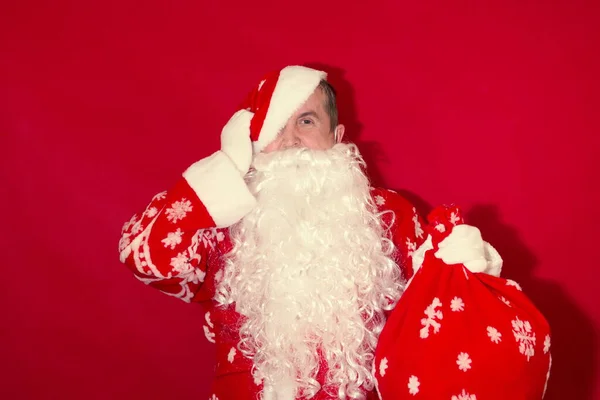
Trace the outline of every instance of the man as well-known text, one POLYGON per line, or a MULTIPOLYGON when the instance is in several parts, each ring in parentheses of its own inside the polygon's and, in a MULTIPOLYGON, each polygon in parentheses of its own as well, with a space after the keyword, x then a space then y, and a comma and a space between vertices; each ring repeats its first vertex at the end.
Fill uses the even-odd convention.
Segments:
MULTIPOLYGON (((119 248, 121 259, 142 282, 187 302, 200 302, 207 306, 205 331, 207 339, 216 344, 217 364, 213 393, 215 399, 296 399, 361 399, 375 396, 375 349, 388 315, 398 301, 407 281, 413 274, 411 255, 426 241, 421 220, 414 207, 396 192, 371 187, 364 173, 364 162, 354 144, 342 143, 345 126, 338 124, 335 94, 324 72, 294 65, 267 75, 222 130, 220 150, 190 166, 170 191, 157 194, 146 208, 125 224, 119 248)), ((481 253, 453 252, 453 262, 468 262, 482 257, 481 253)), ((448 249, 463 249, 466 243, 459 240, 448 249)))

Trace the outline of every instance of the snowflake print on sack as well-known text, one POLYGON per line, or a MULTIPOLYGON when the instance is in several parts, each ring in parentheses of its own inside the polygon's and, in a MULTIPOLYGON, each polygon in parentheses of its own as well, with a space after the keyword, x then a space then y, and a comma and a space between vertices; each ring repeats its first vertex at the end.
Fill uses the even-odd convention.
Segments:
POLYGON ((166 190, 155 195, 152 200, 161 200, 165 199, 167 192, 166 190))
POLYGON ((167 238, 166 238, 161 241, 164 245, 165 248, 169 248, 172 250, 179 244, 182 242, 182 237, 183 233, 179 227, 175 232, 172 232, 168 233, 167 238))
POLYGON ((467 273, 467 269, 463 264, 462 269, 462 270, 466 280, 469 280, 469 277, 467 273))
POLYGON ((499 296, 499 299, 505 304, 510 307, 511 307, 511 303, 503 296, 499 296))
POLYGON ((494 343, 498 344, 501 340, 502 335, 496 328, 489 326, 487 328, 487 334, 491 341, 494 343))
POLYGON ((465 311, 464 310, 464 303, 462 299, 458 297, 454 297, 451 301, 450 307, 453 312, 465 311))
POLYGON ((513 332, 515 339, 519 344, 519 349, 520 353, 526 356, 528 362, 535 353, 534 346, 536 342, 536 338, 535 334, 532 330, 531 324, 527 321, 521 321, 517 316, 516 319, 512 321, 513 332))
POLYGON ((446 229, 445 225, 444 225, 440 223, 438 223, 435 227, 435 229, 441 233, 443 233, 447 230, 446 229))
POLYGON ((152 218, 158 213, 158 211, 156 207, 152 207, 148 209, 144 213, 147 217, 152 218))
POLYGON ((380 376, 384 377, 387 369, 388 367, 388 361, 385 357, 381 360, 379 370, 380 376))
POLYGON ((551 340, 549 335, 546 335, 545 338, 544 342, 544 346, 543 350, 544 354, 547 354, 550 349, 551 344, 551 340))
POLYGON ((443 319, 443 315, 441 310, 435 310, 443 305, 437 297, 433 299, 432 303, 428 306, 424 312, 427 318, 421 319, 421 323, 423 327, 420 331, 420 337, 424 339, 425 338, 429 337, 429 328, 432 327, 433 329, 433 333, 438 333, 440 329, 441 325, 436 319, 439 320, 443 319))
POLYGON ((416 208, 413 207, 413 216, 412 220, 414 224, 415 228, 415 235, 418 239, 423 237, 424 230, 423 230, 419 221, 419 217, 417 213, 416 208))
POLYGON ((545 382, 544 388, 542 396, 542 400, 545 396, 545 395, 547 388, 548 383, 551 371, 552 363, 552 356, 550 353, 549 358, 549 364, 545 382))
POLYGON ((451 400, 477 400, 475 395, 470 394, 463 389, 461 393, 457 395, 453 396, 452 396, 451 400))
POLYGON ((385 199, 380 195, 378 195, 374 197, 375 203, 379 206, 381 206, 385 204, 385 199))
POLYGON ((184 219, 186 217, 187 213, 192 211, 192 205, 190 201, 184 198, 180 201, 172 203, 171 207, 166 210, 167 219, 173 223, 175 223, 180 220, 184 219))
POLYGON ((416 243, 411 241, 410 238, 407 238, 406 241, 407 250, 407 254, 410 258, 416 250, 417 249, 417 245, 416 243))
POLYGON ((417 394, 419 391, 418 387, 420 386, 420 383, 417 377, 413 375, 409 379, 408 385, 407 385, 409 390, 409 394, 413 395, 413 396, 417 394))
POLYGON ((522 289, 520 285, 516 282, 512 280, 508 279, 506 281, 506 285, 508 286, 512 286, 516 288, 517 290, 522 291, 522 289))
POLYGON ((233 347, 232 346, 228 354, 227 359, 229 363, 233 363, 236 353, 236 349, 233 347))
POLYGON ((460 370, 465 372, 471 369, 471 365, 472 361, 469 356, 468 353, 462 352, 458 355, 458 357, 456 363, 458 367, 460 370))

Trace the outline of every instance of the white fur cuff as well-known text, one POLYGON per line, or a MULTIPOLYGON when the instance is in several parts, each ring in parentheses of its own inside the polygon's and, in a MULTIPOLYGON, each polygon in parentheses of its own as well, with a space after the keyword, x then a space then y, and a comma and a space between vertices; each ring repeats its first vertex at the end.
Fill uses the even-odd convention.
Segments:
POLYGON ((220 150, 193 164, 184 172, 183 176, 207 209, 217 227, 228 227, 237 222, 253 209, 256 204, 256 200, 249 190, 237 167, 227 155, 220 150))

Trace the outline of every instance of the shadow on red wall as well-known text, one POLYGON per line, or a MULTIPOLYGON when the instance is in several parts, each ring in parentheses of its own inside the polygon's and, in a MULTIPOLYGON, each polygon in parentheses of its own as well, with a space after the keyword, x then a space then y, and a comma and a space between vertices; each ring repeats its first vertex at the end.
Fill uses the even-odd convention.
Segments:
MULTIPOLYGON (((503 275, 520 283, 527 294, 549 321, 552 331, 553 344, 552 348, 553 366, 545 400, 588 399, 593 397, 597 346, 597 340, 592 322, 559 285, 535 277, 533 273, 538 266, 537 258, 520 239, 517 230, 503 223, 497 205, 481 204, 466 210, 466 222, 480 228, 486 241, 490 242, 499 252, 504 260, 503 275)), ((362 137, 362 125, 358 118, 354 89, 344 76, 345 72, 342 68, 316 63, 307 65, 328 72, 328 79, 336 89, 341 122, 346 126, 346 140, 357 143, 368 166, 369 177, 375 186, 385 186, 385 180, 380 167, 391 163, 380 141, 371 141, 362 137)), ((424 217, 433 207, 416 194, 400 188, 393 188, 410 200, 424 217)), ((565 268, 576 268, 568 264, 565 268)))
MULTIPOLYGON (((519 282, 527 294, 545 316, 550 324, 552 332, 552 358, 553 364, 545 400, 584 399, 591 399, 593 394, 597 346, 597 339, 592 322, 558 284, 534 277, 533 272, 538 266, 537 258, 522 242, 516 229, 503 223, 496 205, 477 205, 467 212, 466 221, 480 228, 484 238, 494 246, 502 256, 504 261, 503 275, 519 282)), ((564 268, 571 269, 576 273, 577 265, 565 265, 564 268)))

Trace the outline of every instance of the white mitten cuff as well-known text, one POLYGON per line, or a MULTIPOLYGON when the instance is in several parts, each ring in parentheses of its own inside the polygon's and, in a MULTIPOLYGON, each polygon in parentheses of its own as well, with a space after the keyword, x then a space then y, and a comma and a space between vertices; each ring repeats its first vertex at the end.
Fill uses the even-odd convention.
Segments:
POLYGON ((184 172, 183 176, 206 208, 217 227, 228 227, 240 220, 256 206, 256 200, 249 190, 237 167, 225 153, 220 150, 193 164, 184 172))

